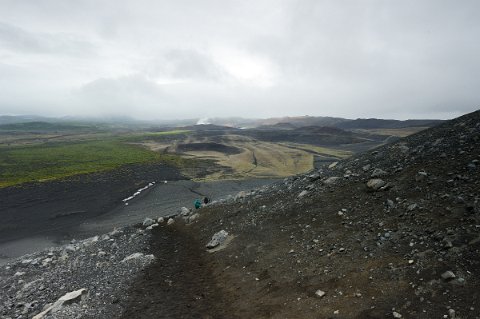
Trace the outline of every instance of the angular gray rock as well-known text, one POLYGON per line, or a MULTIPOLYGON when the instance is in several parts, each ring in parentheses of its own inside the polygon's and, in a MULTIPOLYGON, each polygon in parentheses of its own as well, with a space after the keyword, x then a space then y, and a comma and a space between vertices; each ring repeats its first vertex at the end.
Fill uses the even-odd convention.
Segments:
POLYGON ((387 174, 387 172, 381 169, 377 168, 372 172, 371 177, 379 177, 386 176, 387 174))
POLYGON ((455 274, 451 271, 447 271, 441 274, 442 279, 447 280, 448 280, 456 278, 455 274))
POLYGON ((297 197, 300 198, 301 198, 308 194, 309 192, 306 190, 304 190, 300 193, 299 193, 297 197))
POLYGON ((153 225, 156 222, 152 219, 147 217, 148 218, 145 218, 143 222, 143 226, 146 227, 153 225))
POLYGON ((386 185, 386 182, 381 179, 370 179, 367 183, 367 187, 375 191, 379 190, 382 187, 386 185))

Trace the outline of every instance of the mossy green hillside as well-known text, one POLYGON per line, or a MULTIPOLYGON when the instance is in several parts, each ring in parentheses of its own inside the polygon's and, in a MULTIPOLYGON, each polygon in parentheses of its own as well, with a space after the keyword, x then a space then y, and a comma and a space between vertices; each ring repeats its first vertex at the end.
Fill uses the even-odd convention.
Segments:
POLYGON ((165 162, 177 166, 184 164, 182 160, 173 155, 164 155, 148 150, 137 145, 132 145, 113 140, 105 141, 92 141, 72 143, 57 143, 18 147, 0 147, 0 187, 13 185, 31 181, 40 181, 61 178, 79 174, 95 172, 113 169, 127 164, 157 162, 165 162))

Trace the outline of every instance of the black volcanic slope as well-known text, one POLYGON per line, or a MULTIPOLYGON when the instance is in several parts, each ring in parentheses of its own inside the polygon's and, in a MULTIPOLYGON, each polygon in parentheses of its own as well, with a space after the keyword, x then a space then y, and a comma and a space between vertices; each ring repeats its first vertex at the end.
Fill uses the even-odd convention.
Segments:
MULTIPOLYGON (((200 216, 194 223, 182 226, 177 222, 180 231, 162 236, 181 236, 177 239, 169 237, 169 241, 182 243, 190 248, 185 236, 195 245, 207 243, 213 234, 223 229, 235 237, 225 249, 214 253, 191 254, 192 258, 204 266, 201 271, 159 261, 164 267, 153 266, 147 275, 151 278, 167 276, 177 269, 206 290, 204 317, 214 316, 236 318, 408 318, 480 318, 480 193, 480 112, 475 112, 341 162, 331 169, 325 168, 304 175, 288 178, 272 187, 254 191, 243 197, 199 210, 200 216), (209 310, 212 284, 216 287, 225 308, 209 310), (322 298, 314 294, 319 290, 325 293, 322 298), (190 271, 197 273, 199 277, 191 276, 190 271)), ((167 289, 153 287, 129 292, 136 310, 150 305, 159 299, 174 300, 167 289)), ((200 308, 192 302, 175 304, 168 312, 173 317, 177 314, 187 318, 185 307, 200 308)), ((188 294, 188 284, 180 282, 172 293, 188 294)))

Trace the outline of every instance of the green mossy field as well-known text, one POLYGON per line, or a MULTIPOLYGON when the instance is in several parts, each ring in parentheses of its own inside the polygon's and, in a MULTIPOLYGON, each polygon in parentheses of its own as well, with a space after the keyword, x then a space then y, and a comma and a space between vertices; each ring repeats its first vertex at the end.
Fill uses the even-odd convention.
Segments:
POLYGON ((0 187, 15 185, 25 182, 51 180, 79 174, 89 173, 114 169, 126 164, 157 162, 164 160, 171 162, 171 158, 165 158, 160 154, 135 145, 131 145, 112 140, 105 141, 93 141, 70 143, 57 143, 27 146, 0 147, 0 187))

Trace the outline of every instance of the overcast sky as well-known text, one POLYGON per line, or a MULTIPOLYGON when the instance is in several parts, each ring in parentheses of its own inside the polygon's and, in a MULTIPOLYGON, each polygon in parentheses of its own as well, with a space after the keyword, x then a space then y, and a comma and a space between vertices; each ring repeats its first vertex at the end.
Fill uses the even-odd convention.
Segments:
POLYGON ((173 0, 169 1, 151 0, 0 0, 0 114, 32 114, 52 116, 73 115, 124 115, 147 119, 161 119, 230 116, 256 117, 307 115, 348 117, 417 118, 451 118, 480 108, 480 0, 406 0, 330 0, 270 0, 173 0))

